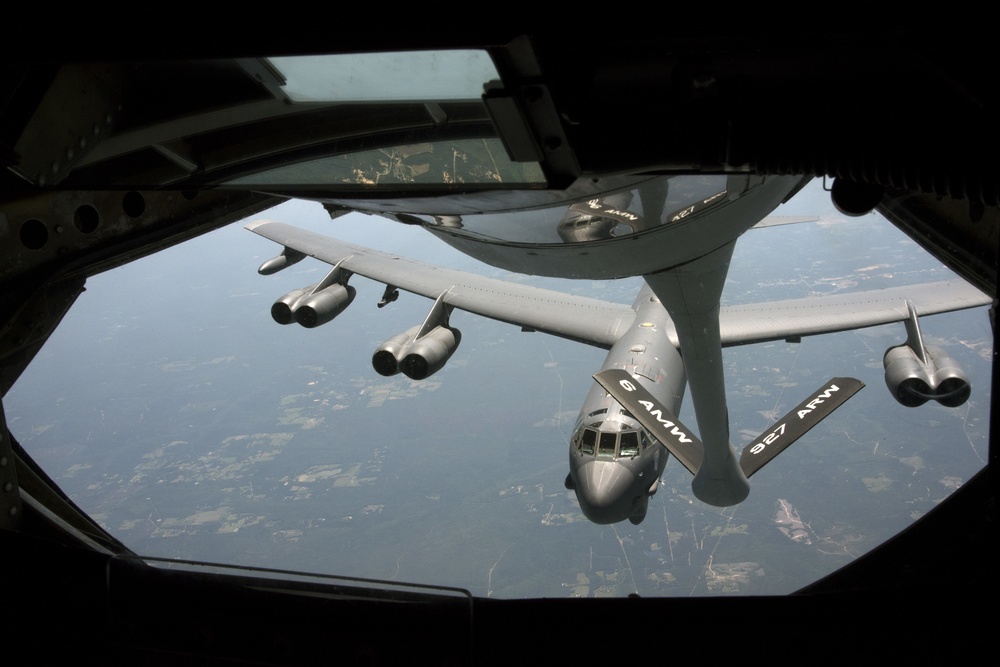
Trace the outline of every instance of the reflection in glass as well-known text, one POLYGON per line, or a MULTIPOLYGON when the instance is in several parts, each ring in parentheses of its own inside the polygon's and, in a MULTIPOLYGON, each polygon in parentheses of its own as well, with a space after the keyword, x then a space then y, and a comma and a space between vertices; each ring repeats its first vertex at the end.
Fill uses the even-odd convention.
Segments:
POLYGON ((650 180, 635 188, 564 206, 525 211, 457 217, 450 215, 447 224, 437 217, 416 215, 430 226, 445 226, 462 230, 462 234, 505 242, 543 244, 583 243, 625 237, 665 225, 675 224, 726 202, 727 177, 722 175, 683 175, 650 180))
POLYGON ((242 186, 318 185, 334 187, 343 185, 380 186, 421 186, 479 184, 499 186, 545 185, 545 176, 537 163, 517 163, 510 161, 499 139, 487 138, 426 142, 356 151, 283 166, 232 180, 225 185, 242 186))

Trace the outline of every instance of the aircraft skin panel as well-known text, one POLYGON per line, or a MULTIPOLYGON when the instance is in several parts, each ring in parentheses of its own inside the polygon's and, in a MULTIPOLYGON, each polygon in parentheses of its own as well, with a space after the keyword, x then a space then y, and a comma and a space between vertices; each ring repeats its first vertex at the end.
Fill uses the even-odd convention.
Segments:
POLYGON ((867 291, 736 306, 723 306, 720 313, 721 342, 724 347, 783 339, 793 336, 815 335, 862 328, 903 321, 909 317, 906 302, 908 298, 914 305, 918 315, 928 315, 990 305, 992 300, 974 287, 959 279, 948 281, 867 291))
POLYGON ((258 221, 248 224, 246 228, 275 242, 294 249, 332 265, 342 261, 341 267, 354 273, 433 299, 446 292, 445 303, 465 311, 526 328, 609 349, 629 327, 635 317, 635 311, 629 306, 489 278, 465 272, 434 266, 399 256, 353 245, 278 222, 258 221))

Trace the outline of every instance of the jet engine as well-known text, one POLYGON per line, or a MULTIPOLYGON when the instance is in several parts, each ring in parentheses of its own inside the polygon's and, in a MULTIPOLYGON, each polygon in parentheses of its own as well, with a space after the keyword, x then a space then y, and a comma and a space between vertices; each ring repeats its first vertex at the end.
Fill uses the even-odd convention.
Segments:
POLYGON ((373 355, 372 362, 374 369, 381 375, 390 376, 402 371, 406 376, 414 380, 421 380, 429 377, 442 368, 455 351, 461 339, 460 330, 444 325, 438 325, 423 335, 417 337, 423 327, 418 326, 391 338, 378 347, 373 355))
POLYGON ((940 348, 924 345, 915 306, 907 300, 908 318, 904 321, 907 332, 906 343, 888 348, 883 359, 886 384, 895 399, 905 407, 917 407, 932 399, 948 407, 957 407, 965 403, 971 394, 971 386, 967 375, 954 359, 945 354, 940 348))
MULTIPOLYGON (((357 291, 347 283, 352 274, 348 271, 341 269, 342 260, 332 269, 322 281, 301 289, 294 290, 280 298, 272 305, 271 312, 272 317, 277 323, 285 325, 295 321, 307 328, 313 328, 330 321, 342 312, 353 300, 357 291)), ((286 263, 292 263, 299 260, 293 256, 286 262, 286 254, 264 263, 259 270, 263 273, 266 271, 275 272, 282 269, 286 263), (280 264, 279 268, 272 268, 272 264, 280 264)))
POLYGON ((373 354, 372 363, 374 368, 380 375, 387 376, 395 375, 400 371, 399 364, 409 345, 419 331, 421 327, 418 325, 389 339, 380 345, 373 354))
POLYGON ((444 326, 438 326, 426 335, 416 340, 399 363, 399 367, 405 375, 415 380, 425 379, 442 368, 455 351, 462 337, 459 330, 444 326))
POLYGON ((277 300, 271 307, 271 316, 278 324, 287 325, 294 321, 307 328, 313 328, 328 322, 341 313, 354 299, 356 292, 353 286, 336 283, 317 291, 318 283, 305 288, 294 290, 277 300))
MULTIPOLYGON (((432 375, 442 368, 457 348, 461 338, 460 332, 448 325, 452 307, 444 302, 447 291, 438 296, 423 323, 389 339, 377 348, 373 355, 372 364, 375 370, 381 375, 390 376, 402 371, 406 376, 414 380, 422 380, 432 375)), ((388 285, 383 300, 395 289, 388 285)))
POLYGON ((279 324, 286 325, 295 321, 294 312, 298 301, 307 295, 311 294, 319 283, 303 288, 294 290, 277 300, 271 307, 271 317, 279 324))
POLYGON ((341 313, 352 302, 356 295, 355 287, 349 285, 333 284, 325 289, 301 298, 295 305, 294 314, 295 319, 302 327, 311 328, 327 323, 341 313))
POLYGON ((887 386, 895 399, 901 404, 907 407, 917 407, 932 399, 948 407, 959 407, 971 396, 971 386, 967 375, 957 362, 939 348, 931 346, 923 347, 924 359, 912 348, 906 344, 888 348, 884 356, 885 378, 887 386))

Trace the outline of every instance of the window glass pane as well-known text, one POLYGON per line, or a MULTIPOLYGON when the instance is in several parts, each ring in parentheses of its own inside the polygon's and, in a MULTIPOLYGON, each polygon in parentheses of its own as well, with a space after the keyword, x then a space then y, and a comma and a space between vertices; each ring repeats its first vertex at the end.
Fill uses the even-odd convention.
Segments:
POLYGON ((643 449, 653 445, 655 441, 648 434, 644 429, 640 434, 643 449))
POLYGON ((500 78, 490 56, 483 50, 451 50, 342 54, 298 57, 275 57, 268 60, 287 79, 283 91, 295 102, 439 100, 480 99, 486 82, 500 78))
POLYGON ((626 431, 621 434, 620 456, 634 456, 638 454, 639 448, 639 441, 637 432, 633 431, 626 431))
POLYGON ((617 437, 616 433, 601 432, 600 437, 598 456, 614 456, 617 437))

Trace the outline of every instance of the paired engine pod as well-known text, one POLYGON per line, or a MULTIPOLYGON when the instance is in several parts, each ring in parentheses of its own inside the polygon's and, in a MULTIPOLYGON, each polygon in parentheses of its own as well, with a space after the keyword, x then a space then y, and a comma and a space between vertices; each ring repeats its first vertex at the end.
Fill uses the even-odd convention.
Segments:
POLYGON ((303 297, 311 293, 319 283, 300 289, 294 290, 277 300, 271 307, 271 315, 275 322, 282 325, 286 325, 295 321, 295 309, 299 300, 303 297))
POLYGON ((936 400, 941 404, 947 407, 957 407, 965 403, 971 395, 971 385, 967 375, 955 360, 938 348, 934 347, 927 347, 928 352, 935 366, 934 377, 936 388, 936 400))
POLYGON ((925 346, 926 362, 921 360, 911 347, 905 344, 887 349, 883 360, 885 371, 885 382, 893 396, 899 403, 907 407, 917 407, 924 404, 928 400, 935 400, 947 407, 957 407, 965 403, 971 395, 971 386, 967 375, 957 362, 937 347, 925 346))
POLYGON ((372 363, 373 367, 381 376, 392 376, 399 372, 399 361, 405 353, 410 343, 419 331, 421 326, 415 326, 405 332, 396 335, 381 344, 373 354, 372 363))
POLYGON ((408 377, 414 380, 422 380, 432 375, 442 368, 455 351, 461 339, 461 333, 456 329, 439 325, 426 334, 415 339, 422 327, 416 326, 389 339, 377 348, 372 359, 373 368, 382 376, 391 376, 401 371, 408 377))
POLYGON ((887 349, 883 359, 886 385, 897 402, 907 407, 917 407, 924 404, 931 396, 930 377, 925 366, 910 347, 905 344, 887 349))
POLYGON ((287 325, 294 321, 307 328, 312 328, 330 321, 342 312, 353 300, 356 294, 355 288, 337 283, 313 293, 319 283, 300 289, 294 290, 277 300, 271 307, 271 316, 278 324, 287 325))
POLYGON ((327 323, 341 313, 353 300, 356 295, 355 287, 348 285, 334 284, 316 293, 302 298, 294 306, 294 318, 302 327, 311 328, 327 323))

